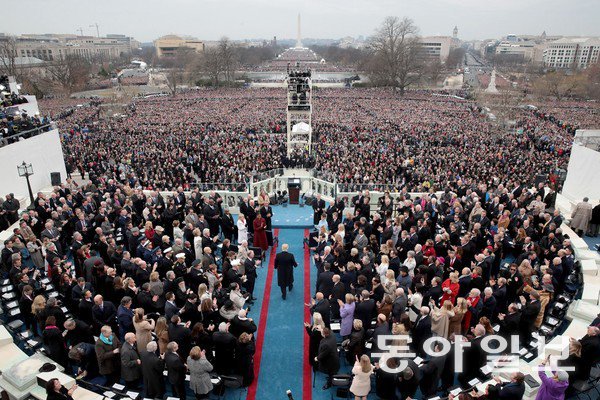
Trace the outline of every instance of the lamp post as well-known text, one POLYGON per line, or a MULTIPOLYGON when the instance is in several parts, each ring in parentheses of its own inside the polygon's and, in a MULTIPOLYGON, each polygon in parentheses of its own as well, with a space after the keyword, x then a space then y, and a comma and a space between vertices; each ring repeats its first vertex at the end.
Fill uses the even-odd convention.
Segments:
POLYGON ((30 199, 30 207, 34 208, 34 199, 32 190, 29 177, 34 174, 32 165, 31 163, 27 164, 24 160, 23 163, 17 166, 18 170, 18 173, 20 177, 25 177, 27 181, 28 188, 30 199))

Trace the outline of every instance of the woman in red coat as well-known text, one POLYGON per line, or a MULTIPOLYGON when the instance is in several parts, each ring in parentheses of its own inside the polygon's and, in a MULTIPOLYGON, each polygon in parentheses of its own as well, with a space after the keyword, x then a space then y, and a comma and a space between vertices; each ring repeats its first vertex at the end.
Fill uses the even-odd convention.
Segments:
POLYGON ((268 243, 266 233, 266 221, 259 212, 253 223, 254 232, 253 245, 260 248, 265 252, 268 248, 268 243))
POLYGON ((447 279, 442 283, 442 287, 443 295, 440 301, 442 305, 444 301, 449 300, 453 304, 454 304, 459 291, 459 279, 458 272, 454 271, 456 272, 451 273, 448 279, 447 279))

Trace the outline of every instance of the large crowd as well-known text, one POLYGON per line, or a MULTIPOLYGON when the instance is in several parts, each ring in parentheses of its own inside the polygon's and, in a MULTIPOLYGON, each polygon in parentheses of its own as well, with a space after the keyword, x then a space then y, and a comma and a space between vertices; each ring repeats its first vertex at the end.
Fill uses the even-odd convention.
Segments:
MULTIPOLYGON (((314 151, 309 165, 358 195, 327 204, 318 196, 313 202, 315 231, 308 243, 317 277, 308 326, 310 365, 328 378, 323 389, 329 388, 344 356, 353 368, 352 394, 361 399, 373 389, 382 400, 448 394, 458 378, 463 398, 521 398, 525 390, 525 375, 516 372, 479 392, 472 391, 472 378, 489 379, 481 369, 487 361, 480 342, 489 335, 518 336, 521 343, 530 343, 536 332, 547 333, 546 317, 556 315, 555 304, 571 298, 578 289, 578 271, 569 237, 560 229, 564 218, 554 207, 557 181, 550 174, 567 163, 573 132, 541 112, 521 110, 515 131, 499 130, 472 101, 417 91, 401 99, 392 91, 375 89, 362 91, 322 90, 314 92, 314 151), (434 336, 454 342, 460 335, 472 345, 463 355, 464 369, 459 373, 452 357, 426 353, 422 344, 434 336), (406 345, 423 360, 393 373, 397 360, 383 355, 378 336, 398 335, 393 344, 406 345), (363 186, 400 189, 399 198, 384 197, 374 205, 363 186), (529 187, 539 173, 546 183, 529 187), (430 192, 415 199, 409 191, 430 192)), ((53 108, 61 133, 69 172, 77 169, 90 180, 83 188, 70 179, 49 195, 38 194, 33 208, 18 215, 19 205, 9 194, 2 208, 7 223, 20 222, 11 239, 5 241, 1 256, 3 271, 19 291, 21 317, 33 334, 41 337, 48 356, 65 367, 72 367, 88 380, 101 375, 107 387, 119 381, 131 390, 142 390, 146 398, 162 398, 168 390, 176 397, 185 398, 187 388, 203 399, 214 389, 211 377, 236 375, 245 387, 254 381, 255 326, 249 306, 257 299, 253 288, 269 245, 273 211, 266 193, 242 201, 237 222, 216 192, 200 193, 198 183, 217 182, 243 186, 253 173, 304 162, 301 152, 285 159, 283 95, 275 90, 215 89, 179 95, 135 100, 120 117, 103 119, 100 101, 63 110, 53 108), (48 283, 58 290, 59 297, 47 297, 48 283), (173 189, 173 196, 162 196, 157 189, 173 189)), ((567 360, 548 360, 551 379, 542 371, 538 399, 561 398, 600 361, 600 320, 592 322, 585 336, 572 339, 567 360), (575 368, 566 374, 558 366, 575 368)), ((571 224, 578 232, 597 231, 599 211, 585 201, 574 210, 571 224)), ((275 261, 284 300, 295 260, 275 261)), ((48 388, 49 395, 65 392, 58 384, 48 388)))
POLYGON ((210 182, 215 189, 243 188, 255 173, 285 166, 314 165, 321 175, 341 185, 342 191, 353 191, 365 188, 396 191, 404 188, 412 192, 440 190, 459 179, 468 183, 506 184, 510 181, 533 182, 536 176, 553 174, 567 165, 573 136, 573 126, 586 125, 586 121, 566 124, 542 111, 514 110, 520 131, 502 129, 488 119, 486 114, 471 101, 448 95, 442 96, 423 91, 410 92, 404 98, 389 89, 319 89, 313 95, 313 139, 312 160, 306 164, 301 157, 286 159, 285 94, 281 89, 207 89, 186 92, 173 97, 155 97, 135 100, 119 117, 105 118, 98 104, 78 108, 58 121, 62 129, 66 163, 69 171, 79 170, 98 179, 112 179, 138 188, 172 190, 181 185, 186 189, 210 182))
MULTIPOLYGON (((101 375, 105 386, 120 382, 130 390, 143 390, 145 398, 163 398, 168 384, 174 397, 186 398, 186 373, 190 374, 189 389, 203 399, 214 389, 211 377, 236 375, 243 386, 252 383, 256 325, 248 313, 256 295, 254 287, 269 240, 273 212, 267 194, 243 200, 236 223, 216 192, 184 194, 182 188, 168 198, 154 191, 147 194, 111 179, 79 188, 71 179, 48 195, 38 193, 34 208, 14 217, 21 221, 1 252, 2 269, 20 293, 19 305, 26 327, 41 337, 48 355, 63 366, 72 367, 87 380, 101 375), (46 297, 48 283, 59 291, 59 297, 46 297), (67 307, 69 317, 60 308, 67 307)), ((319 196, 313 202, 315 233, 308 243, 317 275, 314 299, 309 304, 313 321, 308 325, 310 365, 327 376, 326 390, 341 367, 336 343, 341 340, 342 354, 354 366, 351 390, 359 399, 372 391, 370 376, 375 373, 375 390, 381 399, 413 398, 419 389, 423 398, 451 389, 457 372, 452 357, 424 354, 423 342, 433 336, 453 341, 462 334, 472 345, 464 354, 464 370, 457 376, 467 398, 483 396, 469 390, 473 378, 485 379, 482 340, 497 331, 502 336, 518 335, 523 343, 529 343, 557 302, 577 291, 577 269, 570 240, 561 229, 563 217, 554 207, 555 193, 546 183, 530 190, 525 184, 472 185, 460 180, 448 186, 443 195, 413 198, 404 193, 397 203, 387 196, 372 209, 368 190, 332 203, 327 207, 319 196), (396 345, 404 344, 427 362, 410 361, 404 369, 394 372, 395 359, 375 356, 383 351, 377 338, 382 335, 399 335, 396 345), (332 330, 334 321, 340 324, 339 333, 332 330)), ((558 365, 576 368, 567 374, 553 365, 553 379, 544 382, 539 393, 564 393, 573 383, 586 378, 600 358, 600 322, 595 320, 584 337, 572 339, 569 356, 558 365)), ((488 398, 521 398, 525 390, 524 375, 518 372, 486 390, 488 398)), ((294 260, 275 261, 284 298, 294 260)), ((586 230, 592 207, 578 207, 572 216, 579 229, 586 230)))

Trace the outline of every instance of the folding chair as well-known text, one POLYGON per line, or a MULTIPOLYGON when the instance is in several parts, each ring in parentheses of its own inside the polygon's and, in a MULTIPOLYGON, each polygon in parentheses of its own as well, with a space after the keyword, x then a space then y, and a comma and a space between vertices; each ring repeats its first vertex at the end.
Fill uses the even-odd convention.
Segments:
MULTIPOLYGON (((243 380, 242 376, 236 375, 220 375, 221 381, 224 388, 234 389, 238 389, 238 400, 240 400, 243 393, 247 393, 247 388, 243 386, 243 380)), ((220 393, 219 398, 223 398, 224 390, 220 393)))
MULTIPOLYGON (((332 379, 332 387, 336 388, 336 398, 350 398, 350 387, 352 383, 352 375, 334 375, 332 379)), ((331 400, 335 399, 334 398, 333 393, 331 393, 331 400)))

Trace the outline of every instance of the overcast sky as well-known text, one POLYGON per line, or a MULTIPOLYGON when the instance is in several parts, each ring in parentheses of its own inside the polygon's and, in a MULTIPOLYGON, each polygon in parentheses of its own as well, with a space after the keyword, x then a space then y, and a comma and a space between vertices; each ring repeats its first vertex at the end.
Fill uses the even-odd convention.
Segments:
POLYGON ((215 40, 225 35, 233 39, 260 38, 295 38, 297 13, 302 14, 302 37, 338 39, 345 36, 370 35, 381 21, 388 15, 413 18, 422 35, 451 35, 455 24, 459 29, 459 37, 464 40, 498 38, 509 33, 524 34, 540 34, 544 30, 550 35, 600 36, 600 0, 373 0, 369 1, 347 0, 88 0, 21 0, 2 9, 2 21, 0 31, 13 34, 30 33, 76 33, 80 26, 87 35, 96 34, 95 27, 89 28, 91 24, 98 23, 101 35, 116 33, 130 35, 143 42, 149 42, 160 36, 172 33, 195 36, 205 40, 215 40))

